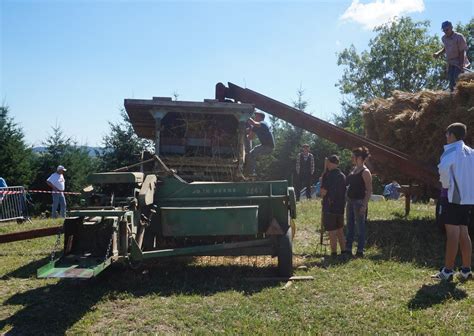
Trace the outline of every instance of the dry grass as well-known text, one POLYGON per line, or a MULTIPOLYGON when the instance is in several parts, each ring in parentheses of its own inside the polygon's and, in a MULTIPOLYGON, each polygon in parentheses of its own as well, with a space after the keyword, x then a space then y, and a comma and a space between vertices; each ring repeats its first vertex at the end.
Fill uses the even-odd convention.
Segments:
POLYGON ((315 281, 297 282, 283 291, 281 282, 249 281, 248 277, 263 277, 274 273, 275 268, 270 258, 259 259, 254 263, 254 258, 174 260, 163 263, 153 263, 138 271, 118 268, 109 269, 93 281, 79 282, 35 279, 35 268, 45 263, 48 252, 54 243, 54 237, 2 245, 3 252, 0 256, 0 332, 13 335, 112 334, 265 334, 451 334, 456 333, 468 335, 474 333, 474 281, 450 284, 433 282, 428 276, 442 263, 444 238, 433 222, 433 205, 413 204, 409 219, 403 218, 403 201, 370 203, 367 252, 365 259, 346 259, 328 257, 327 245, 319 246, 320 204, 317 200, 299 203, 295 247, 295 258, 308 269, 296 269, 296 275, 313 275, 315 281))

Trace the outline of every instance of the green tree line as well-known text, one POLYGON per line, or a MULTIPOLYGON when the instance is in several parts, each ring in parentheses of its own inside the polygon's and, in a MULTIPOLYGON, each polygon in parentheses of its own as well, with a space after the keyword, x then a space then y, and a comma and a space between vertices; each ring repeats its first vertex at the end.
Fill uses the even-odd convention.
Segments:
MULTIPOLYGON (((337 54, 337 64, 343 68, 342 78, 336 84, 342 96, 341 105, 342 113, 333 115, 333 122, 338 126, 363 135, 364 129, 360 105, 376 97, 389 97, 394 90, 414 92, 424 89, 443 89, 446 83, 445 65, 443 61, 432 57, 433 53, 441 48, 440 36, 429 34, 428 29, 431 23, 427 21, 416 22, 406 17, 375 28, 375 37, 370 40, 367 49, 359 52, 352 45, 337 54)), ((92 172, 107 171, 139 162, 142 150, 150 148, 150 142, 137 137, 125 112, 121 111, 122 121, 115 123, 109 122, 110 131, 102 140, 103 150, 94 157, 89 156, 87 148, 80 145, 73 139, 66 136, 59 126, 52 127, 51 133, 43 142, 46 149, 44 153, 33 153, 32 148, 25 142, 23 130, 15 122, 7 106, 0 106, 0 176, 4 178, 9 185, 22 185, 37 189, 46 189, 45 179, 61 164, 67 167, 67 189, 77 191, 86 185, 86 176, 92 172)), ((258 162, 259 178, 266 180, 273 179, 285 179, 292 180, 295 172, 295 160, 303 143, 308 143, 315 157, 316 167, 314 177, 315 181, 322 173, 324 157, 335 153, 342 157, 342 169, 346 171, 350 168, 350 152, 313 134, 270 116, 269 120, 273 130, 276 144, 273 153, 258 162)), ((466 24, 458 23, 455 29, 467 37, 469 48, 468 56, 473 62, 474 52, 474 18, 466 24)), ((293 106, 303 111, 307 110, 308 104, 304 96, 304 88, 298 88, 293 106)), ((35 195, 35 204, 38 200, 42 211, 50 201, 49 195, 35 195)))

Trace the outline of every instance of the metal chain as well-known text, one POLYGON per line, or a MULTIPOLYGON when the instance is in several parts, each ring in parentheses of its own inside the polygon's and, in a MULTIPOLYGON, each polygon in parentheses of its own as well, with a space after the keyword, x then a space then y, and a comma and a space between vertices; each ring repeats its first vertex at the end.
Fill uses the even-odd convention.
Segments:
POLYGON ((61 231, 59 231, 57 237, 55 244, 51 252, 50 261, 52 262, 54 259, 56 251, 58 248, 60 243, 61 231))
POLYGON ((108 255, 109 255, 113 240, 113 232, 112 232, 110 240, 105 254, 103 262, 105 262, 107 259, 108 255))

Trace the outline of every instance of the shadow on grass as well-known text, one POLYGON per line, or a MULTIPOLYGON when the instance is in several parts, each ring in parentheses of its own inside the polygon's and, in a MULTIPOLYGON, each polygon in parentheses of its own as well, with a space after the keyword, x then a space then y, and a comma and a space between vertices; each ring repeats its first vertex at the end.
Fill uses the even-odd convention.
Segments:
POLYGON ((376 247, 381 253, 368 257, 374 260, 392 260, 404 262, 412 262, 424 267, 433 267, 437 269, 443 262, 445 237, 439 227, 434 220, 429 218, 413 219, 408 220, 403 218, 392 220, 376 220, 367 222, 367 247, 376 247))
POLYGON ((412 310, 418 310, 430 308, 431 306, 442 303, 450 299, 457 300, 462 300, 468 296, 464 290, 457 288, 455 283, 447 282, 441 282, 431 285, 424 285, 420 288, 412 299, 408 303, 408 308, 412 310))
POLYGON ((315 255, 311 255, 308 261, 304 262, 304 265, 310 268, 313 267, 323 268, 325 269, 331 266, 335 266, 342 265, 349 262, 352 258, 350 256, 344 255, 333 256, 321 254, 317 254, 315 255), (314 260, 314 259, 318 259, 319 260, 314 260))
POLYGON ((1 277, 0 280, 6 280, 10 278, 26 278, 35 277, 37 269, 43 266, 49 262, 50 258, 49 256, 38 260, 36 260, 20 267, 13 271, 1 277))
MULTIPOLYGON (((274 274, 275 267, 262 267, 242 266, 197 266, 178 263, 170 264, 166 263, 162 265, 150 264, 139 270, 134 271, 123 267, 112 267, 103 273, 97 278, 85 281, 62 280, 55 284, 41 287, 15 294, 6 300, 3 305, 17 305, 23 307, 5 320, 0 321, 0 330, 6 329, 8 335, 64 335, 69 328, 77 322, 99 302, 103 299, 113 300, 123 293, 137 297, 144 297, 150 295, 168 296, 177 295, 194 295, 209 296, 219 292, 234 290, 247 295, 251 295, 269 287, 281 286, 279 282, 253 281, 246 281, 245 277, 260 277, 274 274)), ((8 278, 18 275, 27 277, 31 275, 31 269, 38 264, 38 260, 7 275, 8 278)))

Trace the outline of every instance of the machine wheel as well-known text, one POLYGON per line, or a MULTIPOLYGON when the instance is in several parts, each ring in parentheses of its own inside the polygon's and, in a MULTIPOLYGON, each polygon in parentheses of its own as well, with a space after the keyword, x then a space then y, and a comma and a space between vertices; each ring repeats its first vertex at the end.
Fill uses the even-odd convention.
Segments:
POLYGON ((292 230, 289 226, 285 235, 279 237, 278 248, 278 255, 277 253, 278 261, 278 272, 279 276, 284 277, 291 277, 293 273, 293 264, 292 241, 292 230))

